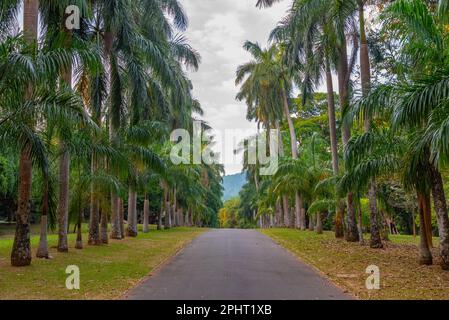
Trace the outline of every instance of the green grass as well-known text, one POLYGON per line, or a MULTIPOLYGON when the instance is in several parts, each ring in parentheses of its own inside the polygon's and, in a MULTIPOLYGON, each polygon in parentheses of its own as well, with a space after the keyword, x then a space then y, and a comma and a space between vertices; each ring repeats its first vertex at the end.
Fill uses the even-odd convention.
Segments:
MULTIPOLYGON (((35 252, 39 240, 38 236, 32 236, 33 261, 31 266, 22 268, 10 267, 10 252, 13 242, 10 228, 3 227, 0 237, 0 299, 120 299, 126 291, 133 287, 159 265, 175 254, 179 250, 194 238, 206 230, 197 228, 174 228, 169 230, 157 231, 153 227, 149 234, 139 233, 138 238, 128 238, 120 241, 112 240, 109 245, 94 247, 85 245, 85 250, 74 250, 75 234, 69 234, 69 241, 70 249, 69 253, 58 253, 55 248, 57 241, 57 235, 49 235, 49 243, 52 260, 44 260, 35 258, 35 252), (81 287, 79 291, 71 291, 65 288, 66 275, 65 270, 68 265, 77 265, 80 269, 81 287)), ((83 241, 87 241, 87 235, 83 233, 83 241)), ((33 232, 37 231, 39 227, 33 226, 33 232)))
MULTIPOLYGON (((344 290, 352 294, 359 299, 449 299, 449 272, 441 270, 439 264, 438 251, 435 247, 433 251, 435 261, 433 266, 419 266, 418 261, 418 250, 416 245, 420 240, 411 236, 391 236, 391 242, 387 244, 385 249, 379 250, 372 249, 367 246, 362 246, 357 243, 349 243, 343 240, 336 240, 332 231, 321 235, 308 231, 303 232, 289 229, 270 229, 260 231, 270 237, 297 256, 303 261, 319 270, 325 276, 344 290), (380 268, 381 284, 381 289, 372 291, 366 289, 365 282, 368 276, 365 272, 366 268, 371 265, 375 265, 380 268)), ((436 237, 433 245, 438 246, 436 237)))

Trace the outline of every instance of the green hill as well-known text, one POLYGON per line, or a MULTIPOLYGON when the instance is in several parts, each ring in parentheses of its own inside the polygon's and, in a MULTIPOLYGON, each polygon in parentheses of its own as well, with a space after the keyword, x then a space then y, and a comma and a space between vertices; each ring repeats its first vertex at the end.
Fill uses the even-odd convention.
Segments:
POLYGON ((234 197, 237 197, 242 188, 246 183, 246 173, 241 173, 237 174, 231 175, 223 177, 223 185, 224 189, 223 200, 226 201, 234 197))

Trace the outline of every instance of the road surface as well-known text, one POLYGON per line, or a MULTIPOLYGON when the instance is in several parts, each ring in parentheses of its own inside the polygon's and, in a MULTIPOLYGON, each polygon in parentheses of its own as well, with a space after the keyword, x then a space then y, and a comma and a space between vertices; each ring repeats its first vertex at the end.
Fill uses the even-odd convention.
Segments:
POLYGON ((254 230, 231 230, 221 229, 204 233, 194 240, 173 259, 154 274, 128 293, 127 299, 140 300, 281 300, 352 299, 338 288, 323 278, 314 270, 300 261, 291 254, 276 244, 269 238, 254 230))

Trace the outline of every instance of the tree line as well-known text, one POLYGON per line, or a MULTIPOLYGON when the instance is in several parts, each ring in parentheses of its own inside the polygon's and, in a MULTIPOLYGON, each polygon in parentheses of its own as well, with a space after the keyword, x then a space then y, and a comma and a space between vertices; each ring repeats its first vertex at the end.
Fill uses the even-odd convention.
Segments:
MULTIPOLYGON (((375 249, 383 248, 390 234, 420 232, 419 263, 432 265, 433 236, 439 236, 439 261, 443 269, 449 270, 449 221, 446 198, 448 171, 448 57, 448 1, 401 0, 387 1, 346 0, 294 0, 286 15, 269 35, 269 46, 265 48, 248 40, 243 46, 252 56, 252 60, 240 66, 236 73, 236 83, 241 88, 236 98, 247 104, 247 119, 256 121, 261 129, 280 129, 280 168, 274 177, 259 176, 260 164, 245 164, 249 181, 241 193, 240 212, 250 217, 256 215, 260 227, 283 226, 322 233, 324 229, 333 230, 336 237, 351 242, 364 242, 364 233, 370 232, 369 246, 375 249), (325 93, 316 92, 321 85, 327 89, 325 93)), ((258 0, 257 7, 271 7, 277 0, 258 0)), ((246 154, 252 144, 247 142, 242 148, 246 154)))
MULTIPOLYGON (((170 131, 181 128, 191 131, 194 119, 203 113, 200 103, 192 95, 192 85, 187 72, 198 69, 201 59, 199 53, 192 48, 183 34, 188 24, 188 19, 179 1, 173 0, 57 0, 5 0, 0 5, 0 153, 0 196, 4 216, 17 223, 11 258, 12 266, 25 266, 31 264, 30 222, 40 220, 40 242, 37 251, 37 258, 49 258, 47 227, 58 229, 58 252, 67 252, 70 248, 67 235, 70 223, 77 229, 76 249, 83 249, 82 223, 88 221, 88 245, 108 244, 109 239, 121 239, 138 236, 138 222, 143 223, 143 231, 148 233, 150 221, 156 223, 159 229, 177 226, 214 226, 218 224, 217 212, 221 205, 223 167, 219 165, 174 165, 169 158, 174 141, 170 141, 170 131), (70 29, 66 21, 71 16, 65 11, 69 5, 76 5, 80 14, 79 29, 70 29), (23 29, 19 28, 19 14, 23 15, 23 29)), ((207 130, 207 122, 201 125, 207 130)))

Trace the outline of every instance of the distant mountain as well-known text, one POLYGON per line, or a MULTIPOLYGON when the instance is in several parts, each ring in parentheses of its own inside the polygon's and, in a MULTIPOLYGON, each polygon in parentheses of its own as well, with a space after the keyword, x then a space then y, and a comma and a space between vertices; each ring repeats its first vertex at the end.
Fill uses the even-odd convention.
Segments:
POLYGON ((238 173, 240 174, 229 175, 224 177, 223 180, 224 193, 223 197, 223 201, 226 201, 234 197, 237 197, 242 188, 246 183, 246 173, 238 173))

